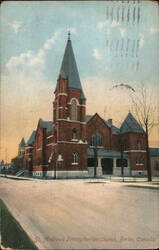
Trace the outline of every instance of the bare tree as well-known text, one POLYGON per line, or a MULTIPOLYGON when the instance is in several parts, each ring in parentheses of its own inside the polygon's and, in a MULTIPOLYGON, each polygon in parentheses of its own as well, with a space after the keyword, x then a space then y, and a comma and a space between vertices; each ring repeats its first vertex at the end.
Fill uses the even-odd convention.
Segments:
POLYGON ((93 151, 93 157, 94 171, 94 178, 98 177, 97 176, 98 159, 98 146, 97 135, 98 137, 97 132, 97 130, 95 125, 93 124, 94 129, 95 127, 95 132, 93 136, 92 138, 91 136, 91 144, 93 151))
MULTIPOLYGON (((92 122, 91 125, 93 129, 93 133, 90 139, 90 143, 93 150, 93 161, 94 173, 94 177, 95 179, 98 175, 98 170, 97 172, 98 164, 98 153, 99 147, 98 143, 99 145, 98 136, 98 130, 97 126, 95 122, 92 122)), ((96 115, 98 115, 97 113, 96 115)))
POLYGON ((157 97, 156 99, 153 93, 151 89, 150 91, 143 83, 135 93, 131 95, 132 105, 132 110, 138 121, 140 125, 143 129, 145 131, 146 145, 146 154, 147 166, 148 180, 149 182, 152 181, 151 164, 150 158, 149 141, 150 134, 153 127, 158 125, 157 116, 157 101, 156 103, 157 97))

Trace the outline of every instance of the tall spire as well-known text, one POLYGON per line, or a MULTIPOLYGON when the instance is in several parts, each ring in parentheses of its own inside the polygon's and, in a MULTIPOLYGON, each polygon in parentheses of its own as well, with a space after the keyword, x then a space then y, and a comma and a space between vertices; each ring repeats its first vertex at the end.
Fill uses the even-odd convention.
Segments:
POLYGON ((70 39, 71 34, 69 30, 68 32, 68 40, 70 40, 70 39))
POLYGON ((70 32, 68 32, 68 38, 67 43, 64 54, 60 71, 60 75, 63 79, 67 79, 68 81, 68 88, 72 89, 76 89, 81 91, 81 98, 84 99, 85 99, 84 93, 83 92, 77 67, 74 54, 72 47, 72 44, 70 38, 70 32))

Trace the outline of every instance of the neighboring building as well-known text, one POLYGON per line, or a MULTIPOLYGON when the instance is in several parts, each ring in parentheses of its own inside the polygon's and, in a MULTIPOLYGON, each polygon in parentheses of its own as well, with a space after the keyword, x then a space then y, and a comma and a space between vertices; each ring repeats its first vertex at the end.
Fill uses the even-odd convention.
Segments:
POLYGON ((145 134, 143 130, 133 116, 129 113, 122 124, 120 129, 116 128, 112 123, 112 119, 105 121, 97 114, 93 115, 87 122, 87 139, 89 144, 88 153, 88 165, 91 166, 91 161, 93 161, 94 152, 93 148, 97 143, 98 147, 98 166, 102 166, 102 174, 106 174, 120 176, 121 174, 121 167, 122 161, 124 166, 124 175, 130 176, 133 175, 147 175, 146 166, 146 153, 145 138, 145 134))
POLYGON ((146 175, 146 156, 145 133, 131 113, 129 113, 119 129, 113 125, 112 119, 106 121, 97 114, 93 115, 86 115, 86 99, 82 87, 74 55, 70 38, 68 38, 66 47, 55 91, 55 96, 53 104, 53 121, 47 121, 39 120, 36 131, 33 132, 26 145, 24 158, 25 168, 33 172, 33 175, 40 176, 44 175, 62 177, 84 177, 93 175, 94 169, 94 152, 97 156, 98 162, 97 174, 121 175, 121 165, 124 165, 124 175, 146 175))
POLYGON ((23 169, 24 169, 24 160, 25 150, 26 144, 24 138, 22 138, 19 144, 18 148, 18 152, 17 156, 11 159, 11 166, 12 174, 16 174, 19 171, 23 169))
POLYGON ((36 131, 33 131, 26 144, 25 149, 24 165, 26 169, 31 173, 29 174, 32 174, 33 168, 33 147, 35 139, 36 133, 36 131))
POLYGON ((9 173, 10 175, 11 171, 11 163, 4 163, 3 159, 0 163, 0 173, 3 174, 8 174, 9 173))
POLYGON ((159 148, 150 148, 151 162, 152 176, 158 176, 159 178, 159 148))
POLYGON ((23 137, 19 145, 18 152, 18 157, 22 158, 23 156, 24 158, 25 148, 26 144, 24 139, 23 137))

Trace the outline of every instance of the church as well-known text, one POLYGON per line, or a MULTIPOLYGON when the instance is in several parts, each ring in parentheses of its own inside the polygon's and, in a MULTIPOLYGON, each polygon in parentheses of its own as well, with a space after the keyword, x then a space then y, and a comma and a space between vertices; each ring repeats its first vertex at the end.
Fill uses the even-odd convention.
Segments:
POLYGON ((128 113, 120 128, 114 127, 112 119, 105 120, 96 113, 93 115, 86 115, 86 100, 80 79, 72 46, 72 43, 69 34, 54 94, 53 107, 53 121, 45 121, 40 118, 35 131, 33 131, 25 145, 24 162, 25 169, 29 171, 34 176, 38 177, 47 176, 55 178, 72 178, 110 175, 119 176, 133 176, 146 175, 146 156, 145 133, 131 113, 128 113))

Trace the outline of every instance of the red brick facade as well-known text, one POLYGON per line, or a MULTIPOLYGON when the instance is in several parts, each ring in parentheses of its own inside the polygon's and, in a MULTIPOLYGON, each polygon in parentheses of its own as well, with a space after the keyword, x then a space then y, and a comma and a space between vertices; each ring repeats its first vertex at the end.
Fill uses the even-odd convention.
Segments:
MULTIPOLYGON (((68 40, 63 61, 56 88, 54 93, 55 97, 53 103, 53 122, 46 122, 40 119, 34 137, 26 147, 24 161, 26 168, 31 171, 43 171, 43 173, 51 171, 57 172, 62 171, 88 171, 88 158, 94 158, 91 151, 95 146, 98 150, 98 157, 101 159, 120 159, 121 151, 129 162, 129 169, 136 171, 146 171, 146 165, 145 140, 145 135, 143 131, 137 132, 127 130, 115 128, 111 120, 105 121, 97 114, 93 116, 86 116, 86 102, 80 82, 71 45, 71 41, 68 40), (73 86, 73 81, 77 81, 77 85, 73 86), (72 75, 76 73, 76 77, 72 75), (97 146, 93 144, 97 142, 97 146)), ((129 113, 128 118, 134 119, 133 122, 136 122, 134 118, 129 113)))

